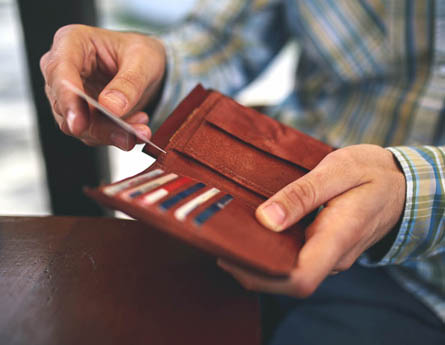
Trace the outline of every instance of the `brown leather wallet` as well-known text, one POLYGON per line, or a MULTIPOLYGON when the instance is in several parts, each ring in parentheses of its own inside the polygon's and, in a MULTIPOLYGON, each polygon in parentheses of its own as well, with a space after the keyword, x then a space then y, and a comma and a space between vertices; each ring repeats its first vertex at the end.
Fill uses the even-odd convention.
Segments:
POLYGON ((276 233, 266 229, 256 219, 254 213, 257 206, 283 187, 313 169, 333 148, 309 136, 282 124, 252 109, 245 107, 216 91, 208 90, 198 85, 181 103, 153 136, 152 141, 167 152, 161 153, 149 146, 144 146, 144 152, 156 158, 155 163, 142 173, 119 182, 93 189, 86 189, 86 193, 99 202, 115 209, 120 210, 149 225, 187 242, 212 254, 266 274, 278 276, 287 275, 296 264, 297 256, 304 240, 304 229, 310 221, 308 217, 284 232, 276 233))

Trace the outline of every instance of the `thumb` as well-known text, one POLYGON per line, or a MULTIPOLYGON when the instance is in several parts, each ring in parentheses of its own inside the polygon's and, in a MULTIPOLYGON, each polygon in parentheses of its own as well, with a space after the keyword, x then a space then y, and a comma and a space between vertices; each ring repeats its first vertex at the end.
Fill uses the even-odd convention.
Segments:
POLYGON ((106 86, 100 94, 98 99, 101 104, 114 113, 120 116, 122 116, 130 112, 139 102, 152 81, 152 75, 146 65, 146 56, 143 60, 142 54, 129 54, 127 51, 126 55, 119 64, 119 71, 114 77, 106 86))
POLYGON ((257 208, 256 213, 257 219, 265 226, 274 231, 282 231, 334 197, 354 187, 360 183, 361 174, 357 174, 355 169, 348 168, 341 160, 333 159, 327 159, 328 155, 317 167, 299 179, 286 186, 257 208))

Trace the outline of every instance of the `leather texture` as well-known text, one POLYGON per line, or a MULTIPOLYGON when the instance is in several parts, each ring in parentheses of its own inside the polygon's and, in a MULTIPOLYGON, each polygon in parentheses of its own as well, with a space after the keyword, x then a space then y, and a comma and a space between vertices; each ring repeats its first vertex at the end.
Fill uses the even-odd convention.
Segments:
POLYGON ((317 165, 333 148, 292 128, 286 126, 252 109, 245 107, 216 91, 211 91, 198 86, 183 101, 153 136, 152 141, 166 150, 167 154, 159 154, 147 145, 143 151, 157 158, 155 163, 141 174, 159 168, 206 184, 206 189, 214 187, 233 196, 233 201, 198 228, 192 221, 193 216, 216 200, 212 199, 194 211, 182 222, 173 216, 175 210, 189 200, 191 196, 170 210, 161 212, 155 205, 142 205, 139 200, 125 200, 116 196, 110 197, 103 192, 103 186, 85 191, 92 197, 101 203, 122 211, 144 222, 208 252, 269 275, 286 276, 296 264, 297 257, 304 240, 304 229, 310 221, 310 216, 283 233, 274 233, 257 222, 253 212, 257 206, 284 186, 302 176, 317 165))

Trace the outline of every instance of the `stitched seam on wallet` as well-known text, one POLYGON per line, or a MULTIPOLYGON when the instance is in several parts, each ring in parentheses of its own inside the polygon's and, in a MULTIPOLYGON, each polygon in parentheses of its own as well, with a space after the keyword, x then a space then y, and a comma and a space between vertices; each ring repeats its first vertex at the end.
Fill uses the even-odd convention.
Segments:
POLYGON ((194 157, 201 159, 208 165, 214 169, 221 171, 234 177, 240 180, 240 182, 245 184, 255 189, 260 192, 265 194, 265 196, 273 195, 274 193, 268 190, 261 187, 253 182, 238 174, 232 170, 224 166, 211 163, 204 159, 204 157, 202 156, 196 151, 192 148, 188 146, 187 151, 196 156, 194 157))

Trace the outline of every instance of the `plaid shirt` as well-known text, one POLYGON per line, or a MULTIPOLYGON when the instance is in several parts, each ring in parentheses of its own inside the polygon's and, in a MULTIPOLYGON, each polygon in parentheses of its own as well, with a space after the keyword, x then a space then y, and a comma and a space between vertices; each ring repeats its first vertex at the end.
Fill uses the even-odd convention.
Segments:
POLYGON ((270 115, 337 147, 361 143, 370 143, 388 147, 399 161, 407 180, 406 205, 397 238, 387 254, 379 262, 372 262, 364 255, 360 261, 367 265, 386 265, 392 276, 429 306, 445 321, 445 110, 444 105, 445 83, 445 0, 255 0, 249 1, 233 0, 199 1, 195 10, 181 25, 163 37, 168 53, 168 69, 164 91, 155 115, 155 127, 198 82, 233 96, 261 72, 290 38, 296 39, 301 49, 299 64, 295 73, 296 87, 283 103, 270 109, 270 115))

